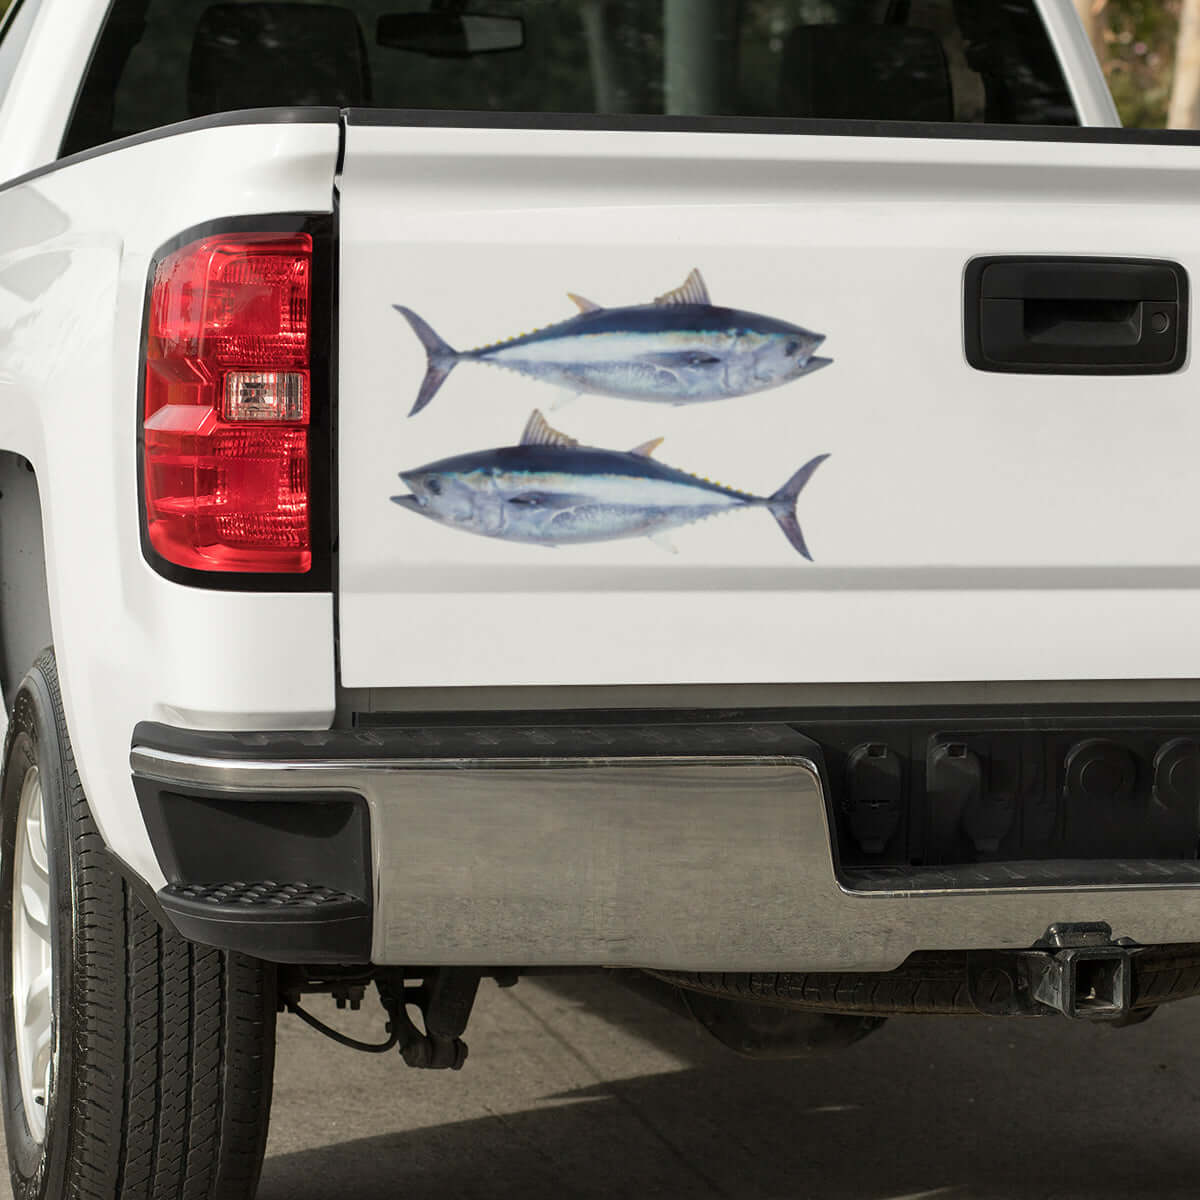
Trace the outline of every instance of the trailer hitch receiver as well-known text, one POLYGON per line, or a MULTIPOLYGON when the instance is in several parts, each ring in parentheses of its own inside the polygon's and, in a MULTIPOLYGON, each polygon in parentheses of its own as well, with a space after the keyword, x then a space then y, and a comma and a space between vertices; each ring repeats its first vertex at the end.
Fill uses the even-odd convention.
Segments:
POLYGON ((1052 952, 1031 965, 1034 975, 1032 993, 1036 1001, 1073 1019, 1097 1021, 1115 1020, 1128 1016, 1132 1006, 1133 958, 1139 949, 1113 940, 1111 929, 1106 923, 1083 925, 1057 925, 1050 928, 1041 942, 1052 952))

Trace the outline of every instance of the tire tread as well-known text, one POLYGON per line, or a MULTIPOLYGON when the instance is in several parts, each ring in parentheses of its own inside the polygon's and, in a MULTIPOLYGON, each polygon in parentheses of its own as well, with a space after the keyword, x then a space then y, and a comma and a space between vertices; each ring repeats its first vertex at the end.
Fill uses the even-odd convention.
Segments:
POLYGON ((274 1060, 275 1001, 273 968, 258 961, 193 944, 160 922, 115 868, 88 807, 68 739, 53 653, 47 650, 34 665, 46 682, 62 754, 74 918, 73 1077, 66 1187, 48 1192, 75 1200, 253 1200, 266 1141, 274 1060))

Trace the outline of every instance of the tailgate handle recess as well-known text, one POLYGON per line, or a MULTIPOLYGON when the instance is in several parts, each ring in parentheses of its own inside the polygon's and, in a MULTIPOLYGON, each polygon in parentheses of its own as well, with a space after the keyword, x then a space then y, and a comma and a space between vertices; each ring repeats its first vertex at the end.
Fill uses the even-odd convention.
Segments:
POLYGON ((969 365, 984 371, 1068 374, 1157 374, 1178 371, 1186 361, 1188 277, 1180 264, 1158 260, 1090 258, 1006 258, 975 259, 967 266, 965 304, 966 351, 969 365))

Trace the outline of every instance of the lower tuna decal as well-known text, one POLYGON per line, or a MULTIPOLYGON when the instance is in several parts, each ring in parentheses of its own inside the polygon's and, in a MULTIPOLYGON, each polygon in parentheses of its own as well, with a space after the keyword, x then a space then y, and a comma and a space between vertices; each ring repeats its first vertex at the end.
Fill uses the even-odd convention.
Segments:
POLYGON ((763 507, 774 517, 794 551, 812 560, 795 512, 799 496, 827 455, 814 457, 771 496, 757 496, 726 487, 659 463, 652 456, 661 438, 625 452, 586 447, 552 428, 539 411, 533 412, 519 445, 463 454, 399 474, 412 494, 392 497, 395 504, 448 527, 490 538, 553 547, 648 537, 674 551, 665 538, 670 531, 726 512, 763 507))
POLYGON ((680 405, 738 397, 779 387, 831 364, 831 359, 814 357, 825 336, 781 320, 749 312, 713 306, 700 271, 693 270, 684 285, 649 304, 608 309, 571 293, 581 314, 550 327, 481 348, 459 352, 442 339, 419 315, 405 306, 395 305, 411 326, 428 354, 428 368, 410 416, 425 409, 458 363, 473 362, 504 367, 575 392, 680 405))

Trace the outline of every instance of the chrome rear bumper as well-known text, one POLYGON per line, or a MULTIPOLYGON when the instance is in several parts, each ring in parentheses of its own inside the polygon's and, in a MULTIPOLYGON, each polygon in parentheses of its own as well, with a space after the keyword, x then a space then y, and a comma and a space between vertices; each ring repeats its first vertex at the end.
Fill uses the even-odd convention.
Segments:
MULTIPOLYGON (((379 965, 618 966, 687 971, 888 971, 919 950, 1017 949, 1031 947, 1051 925, 1107 922, 1115 935, 1145 945, 1200 941, 1200 877, 1160 879, 1126 874, 1122 882, 1059 886, 1044 873, 1007 878, 1002 886, 957 886, 951 877, 910 887, 849 889, 836 876, 820 762, 802 751, 812 744, 784 725, 721 735, 722 753, 680 752, 678 738, 642 738, 634 748, 597 745, 595 753, 561 755, 531 734, 524 752, 488 755, 485 736, 474 753, 409 736, 401 755, 384 735, 347 733, 304 735, 204 735, 188 749, 136 739, 130 762, 165 875, 172 880, 172 834, 151 810, 167 794, 177 810, 191 799, 253 815, 264 802, 310 804, 334 797, 359 799, 369 816, 369 859, 362 874, 370 960, 379 965)), ((288 961, 339 960, 336 944, 308 958, 299 944, 261 955, 288 961)), ((188 935, 222 945, 216 904, 209 933, 181 924, 188 935)), ((263 918, 282 923, 277 896, 263 918)), ((367 939, 362 947, 340 960, 362 960, 367 939)))

